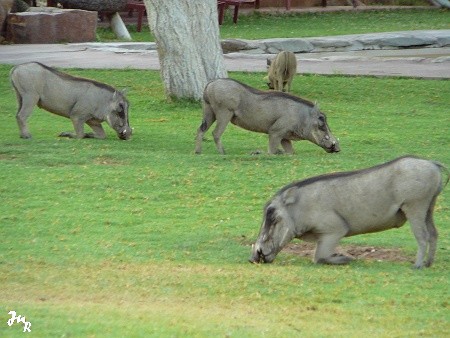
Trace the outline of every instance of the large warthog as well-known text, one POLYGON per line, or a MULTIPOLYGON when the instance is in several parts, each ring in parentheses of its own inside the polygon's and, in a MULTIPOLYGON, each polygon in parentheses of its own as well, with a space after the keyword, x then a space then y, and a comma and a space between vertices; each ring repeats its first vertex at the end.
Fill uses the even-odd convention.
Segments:
POLYGON ((291 92, 291 87, 292 81, 297 71, 297 61, 294 53, 286 51, 281 51, 273 60, 267 59, 268 71, 268 77, 267 75, 268 83, 268 88, 280 91, 284 91, 291 92))
POLYGON ((27 120, 32 113, 35 105, 52 113, 71 119, 76 133, 61 133, 60 136, 82 138, 93 137, 103 139, 106 135, 101 124, 104 120, 115 130, 119 138, 126 140, 130 138, 132 133, 128 117, 128 108, 129 104, 123 93, 108 85, 88 79, 75 77, 34 61, 16 66, 11 71, 10 76, 12 84, 16 92, 19 107, 16 117, 20 132, 20 138, 32 138, 27 125, 27 120), (84 123, 90 126, 94 133, 84 133, 84 123))
POLYGON ((280 144, 286 153, 293 153, 292 140, 308 140, 329 152, 336 152, 340 150, 338 141, 332 134, 325 115, 315 104, 295 96, 280 92, 258 90, 231 79, 219 79, 208 83, 204 90, 203 101, 203 120, 197 132, 195 153, 201 153, 203 136, 213 123, 217 122, 213 134, 214 140, 219 153, 224 154, 224 149, 221 141, 221 137, 229 122, 250 131, 269 134, 269 154, 281 153, 279 149, 280 144))
POLYGON ((335 254, 335 248, 343 237, 386 230, 401 227, 408 219, 418 244, 415 268, 430 267, 434 259, 438 235, 433 220, 433 211, 437 197, 444 185, 441 174, 442 164, 414 157, 406 156, 368 169, 318 176, 290 184, 281 189, 265 206, 263 220, 258 238, 253 247, 250 262, 257 263, 262 262, 271 263, 282 248, 295 238, 317 243, 314 259, 314 263, 339 264, 347 264, 352 258, 335 254), (428 257, 424 263, 426 252, 428 257))

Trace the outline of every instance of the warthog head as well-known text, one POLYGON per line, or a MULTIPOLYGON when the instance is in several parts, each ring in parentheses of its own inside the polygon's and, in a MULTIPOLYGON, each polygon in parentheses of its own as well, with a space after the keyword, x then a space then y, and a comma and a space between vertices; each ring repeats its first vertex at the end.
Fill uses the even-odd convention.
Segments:
POLYGON ((307 139, 321 147, 328 153, 339 152, 340 148, 338 140, 333 136, 329 127, 327 123, 326 115, 322 112, 321 112, 318 107, 316 103, 311 111, 310 122, 309 129, 308 127, 306 133, 307 139))
POLYGON ((123 140, 127 140, 131 137, 132 133, 132 129, 129 124, 128 113, 129 102, 128 101, 123 93, 115 90, 111 104, 111 108, 110 112, 107 116, 107 121, 110 126, 115 130, 119 138, 123 140))
POLYGON ((276 197, 265 206, 264 211, 263 220, 258 238, 256 242, 252 247, 252 257, 248 260, 252 263, 271 263, 284 246, 290 242, 295 236, 294 223, 285 206, 286 203, 292 203, 294 202, 289 200, 289 196, 285 196, 281 195, 276 197), (283 203, 283 199, 287 199, 287 201, 283 203))

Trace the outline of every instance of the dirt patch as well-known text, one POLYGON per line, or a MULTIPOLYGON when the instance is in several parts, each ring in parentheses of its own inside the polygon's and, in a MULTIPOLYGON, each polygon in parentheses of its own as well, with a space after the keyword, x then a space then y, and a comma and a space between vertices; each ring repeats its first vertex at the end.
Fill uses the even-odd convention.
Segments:
MULTIPOLYGON (((337 248, 337 253, 343 254, 359 260, 366 259, 371 260, 382 261, 405 262, 412 262, 413 258, 406 255, 400 249, 369 246, 344 245, 337 248)), ((285 252, 303 257, 312 258, 314 254, 315 244, 313 243, 301 242, 303 243, 290 243, 282 250, 285 252)))

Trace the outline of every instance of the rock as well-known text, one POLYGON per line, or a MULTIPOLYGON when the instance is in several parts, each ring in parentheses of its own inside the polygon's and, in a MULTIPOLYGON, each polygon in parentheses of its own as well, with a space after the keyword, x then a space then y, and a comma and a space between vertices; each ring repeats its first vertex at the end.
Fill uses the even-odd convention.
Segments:
POLYGON ((226 47, 223 51, 227 53, 239 52, 250 54, 264 53, 269 54, 276 54, 283 50, 290 51, 295 53, 336 52, 346 52, 350 51, 391 49, 391 50, 407 48, 423 48, 421 47, 436 48, 450 46, 450 30, 424 30, 422 31, 411 31, 345 35, 322 37, 296 38, 256 40, 251 41, 247 40, 232 40, 226 40, 226 47))
POLYGON ((3 0, 5 1, 0 1, 0 43, 3 39, 4 41, 4 37, 6 34, 6 20, 7 16, 11 10, 11 9, 13 5, 13 0, 3 0))
POLYGON ((289 51, 295 53, 303 53, 312 51, 314 48, 312 44, 306 39, 298 38, 290 38, 288 39, 277 38, 273 39, 268 39, 264 41, 265 48, 264 49, 267 53, 276 54, 282 51, 289 51))
POLYGON ((14 43, 58 43, 85 42, 94 41, 96 37, 97 17, 97 12, 72 9, 42 8, 38 11, 34 11, 9 14, 7 20, 7 40, 14 43))
POLYGON ((221 46, 224 54, 225 53, 229 53, 236 52, 244 50, 249 50, 248 45, 245 41, 234 39, 229 39, 221 41, 221 46))

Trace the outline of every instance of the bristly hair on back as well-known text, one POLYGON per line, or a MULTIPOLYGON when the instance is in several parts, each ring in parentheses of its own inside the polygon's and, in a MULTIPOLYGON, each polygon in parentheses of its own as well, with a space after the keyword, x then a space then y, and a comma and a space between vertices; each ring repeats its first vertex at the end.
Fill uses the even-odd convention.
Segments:
POLYGON ((304 179, 305 180, 296 181, 289 184, 280 189, 275 195, 276 196, 280 195, 287 190, 293 187, 300 188, 314 183, 320 181, 329 180, 347 177, 359 174, 371 172, 376 170, 380 168, 386 167, 394 163, 406 158, 420 159, 421 158, 413 155, 406 155, 394 159, 385 163, 380 164, 372 167, 355 170, 351 171, 330 173, 328 174, 324 174, 304 179))
POLYGON ((111 92, 120 92, 113 87, 107 84, 99 82, 94 80, 81 77, 77 77, 63 72, 56 69, 52 67, 50 67, 39 62, 34 62, 47 70, 64 79, 70 80, 72 81, 89 82, 100 88, 105 89, 111 92))
POLYGON ((235 82, 239 84, 245 88, 250 92, 256 95, 264 95, 266 99, 281 98, 289 99, 311 107, 311 108, 315 106, 315 104, 307 100, 287 93, 278 91, 265 91, 254 88, 239 81, 232 79, 228 78, 223 80, 227 80, 235 82))

